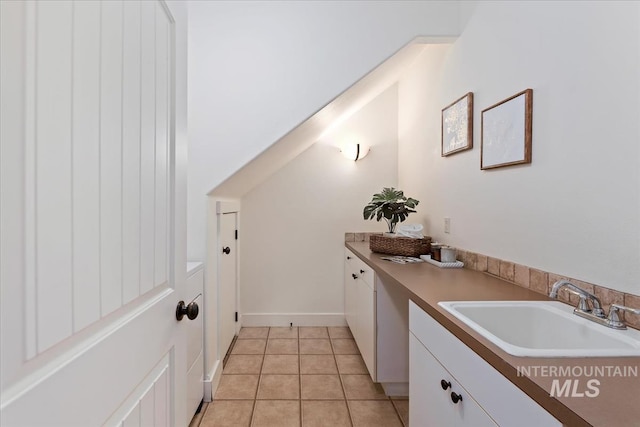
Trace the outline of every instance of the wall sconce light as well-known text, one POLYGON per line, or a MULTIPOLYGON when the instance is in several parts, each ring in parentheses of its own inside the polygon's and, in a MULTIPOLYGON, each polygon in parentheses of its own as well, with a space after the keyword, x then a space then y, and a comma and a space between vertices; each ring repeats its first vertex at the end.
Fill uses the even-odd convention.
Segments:
POLYGON ((348 144, 345 144, 341 150, 342 155, 346 158, 350 160, 356 161, 363 158, 369 153, 370 147, 366 145, 358 143, 352 143, 348 144))

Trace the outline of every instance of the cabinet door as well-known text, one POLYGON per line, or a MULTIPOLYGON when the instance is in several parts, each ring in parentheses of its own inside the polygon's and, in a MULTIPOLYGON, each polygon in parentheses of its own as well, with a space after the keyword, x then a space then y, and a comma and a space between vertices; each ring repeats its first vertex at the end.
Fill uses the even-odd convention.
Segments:
POLYGON ((449 415, 450 410, 447 393, 442 390, 438 384, 439 380, 435 379, 436 374, 430 371, 428 351, 411 333, 409 340, 410 354, 410 393, 409 418, 411 427, 445 426, 449 425, 453 425, 449 415))
POLYGON ((493 427, 498 426, 452 377, 449 373, 418 340, 414 335, 410 333, 410 416, 410 427, 468 426, 477 427, 493 427), (451 398, 452 391, 462 396, 462 400, 454 403, 451 398), (441 380, 448 382, 452 385, 445 390, 441 386, 441 380))
POLYGON ((404 393, 408 393, 409 370, 409 295, 407 291, 398 286, 386 284, 377 274, 375 278, 376 312, 376 378, 379 383, 406 383, 404 393))
POLYGON ((354 270, 351 263, 347 260, 345 260, 344 286, 345 290, 344 298, 345 298, 344 308, 346 321, 355 338, 357 334, 356 316, 357 310, 357 286, 358 280, 353 278, 354 270))
POLYGON ((357 288, 358 292, 357 297, 358 310, 357 315, 358 332, 357 343, 364 361, 373 380, 376 381, 376 363, 375 350, 376 324, 375 309, 376 293, 367 283, 362 280, 357 280, 357 288))

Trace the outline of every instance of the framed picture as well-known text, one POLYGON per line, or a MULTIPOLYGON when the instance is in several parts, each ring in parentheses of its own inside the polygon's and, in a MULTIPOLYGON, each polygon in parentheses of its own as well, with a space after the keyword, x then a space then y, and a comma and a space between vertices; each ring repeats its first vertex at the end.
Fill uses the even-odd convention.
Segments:
POLYGON ((469 149, 473 148, 473 93, 471 91, 443 109, 441 117, 441 156, 445 156, 469 149))
POLYGON ((482 111, 481 122, 481 169, 483 170, 519 164, 531 163, 532 139, 532 101, 533 93, 532 89, 527 89, 482 111))

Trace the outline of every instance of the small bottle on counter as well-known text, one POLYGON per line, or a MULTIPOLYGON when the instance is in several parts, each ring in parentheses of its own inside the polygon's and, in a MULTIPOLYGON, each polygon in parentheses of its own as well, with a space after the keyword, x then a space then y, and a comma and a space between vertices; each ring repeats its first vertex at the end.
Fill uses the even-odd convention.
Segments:
POLYGON ((431 254, 431 259, 440 262, 441 260, 441 246, 439 243, 435 242, 436 243, 431 243, 431 249, 430 256, 431 254))

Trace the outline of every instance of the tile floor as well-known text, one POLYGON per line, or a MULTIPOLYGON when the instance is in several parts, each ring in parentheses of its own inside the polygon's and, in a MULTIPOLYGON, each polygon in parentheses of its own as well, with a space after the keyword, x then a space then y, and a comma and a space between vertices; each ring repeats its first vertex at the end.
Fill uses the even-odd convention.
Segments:
POLYGON ((199 423, 200 427, 246 426, 257 427, 315 426, 330 427, 352 426, 383 427, 408 426, 408 400, 404 398, 387 398, 379 384, 372 382, 348 327, 299 327, 289 328, 242 328, 223 370, 223 374, 213 402, 206 407, 199 423))

